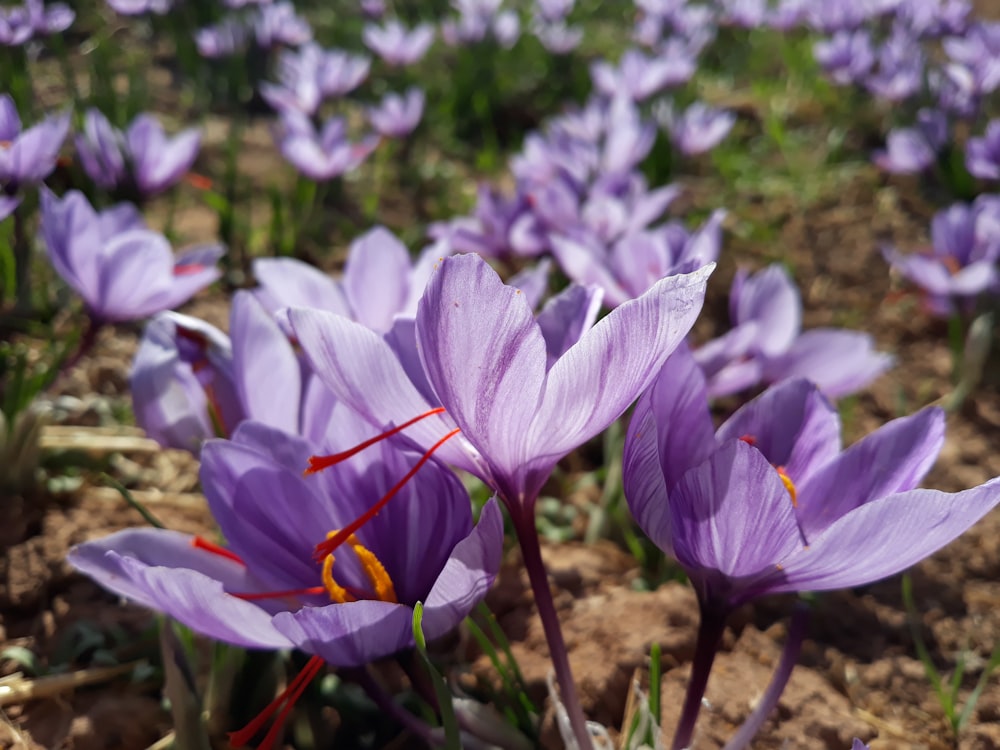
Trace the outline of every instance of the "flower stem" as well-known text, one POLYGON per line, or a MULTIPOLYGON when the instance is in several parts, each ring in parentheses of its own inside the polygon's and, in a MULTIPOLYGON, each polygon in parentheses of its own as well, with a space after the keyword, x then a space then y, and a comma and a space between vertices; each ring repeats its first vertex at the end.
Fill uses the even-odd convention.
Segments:
POLYGON ((693 736, 695 726, 714 660, 722 637, 729 612, 729 608, 718 608, 710 604, 702 603, 696 647, 687 692, 672 744, 672 750, 681 750, 690 746, 693 736))
POLYGON ((369 697, 383 713, 389 716, 405 729, 428 745, 433 747, 441 744, 440 740, 435 737, 430 727, 397 703, 393 698, 369 671, 367 667, 345 670, 344 675, 361 686, 369 697))
POLYGON ((592 750, 592 744, 571 671, 567 652, 541 554, 540 545, 532 504, 526 509, 512 509, 511 515, 522 553, 523 561, 527 571, 549 649, 556 677, 560 688, 561 698, 568 715, 579 750, 592 750))
POLYGON ((805 603, 801 602, 793 610, 783 651, 770 683, 754 710, 725 746, 723 750, 742 750, 748 746, 776 705, 790 677, 801 650, 809 617, 809 609, 805 603))

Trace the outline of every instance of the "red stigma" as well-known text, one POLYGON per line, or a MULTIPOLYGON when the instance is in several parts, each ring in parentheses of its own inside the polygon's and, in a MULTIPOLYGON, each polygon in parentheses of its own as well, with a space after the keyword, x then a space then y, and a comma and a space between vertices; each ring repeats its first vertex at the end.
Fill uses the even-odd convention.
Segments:
POLYGON ((192 263, 190 264, 176 265, 173 270, 173 274, 175 277, 192 275, 204 271, 207 267, 203 264, 192 263))
POLYGON ((244 566, 244 561, 235 553, 228 549, 206 539, 200 536, 195 536, 190 543, 192 547, 203 550, 212 554, 226 558, 244 566))
POLYGON ((211 179, 206 176, 191 172, 190 172, 185 175, 185 181, 193 187, 200 190, 210 190, 213 184, 211 179))
POLYGON ((277 591, 236 593, 230 593, 230 595, 236 598, 247 601, 253 601, 271 599, 278 599, 283 598, 326 594, 326 589, 322 586, 315 586, 306 588, 277 591))
POLYGON ((757 445, 757 439, 753 435, 745 434, 738 439, 753 447, 757 445))
MULTIPOLYGON (((406 474, 377 502, 370 509, 330 538, 316 545, 313 557, 315 561, 320 562, 331 554, 353 534, 382 510, 385 506, 407 483, 445 442, 460 432, 460 428, 455 428, 440 439, 429 449, 422 456, 406 474)), ((429 413, 410 421, 409 424, 430 414, 429 413)), ((397 431, 407 425, 403 424, 397 431)), ((432 411, 444 411, 441 409, 432 411)))
POLYGON ((298 700, 313 679, 318 675, 325 663, 320 656, 312 656, 307 664, 282 692, 249 723, 242 729, 228 734, 231 745, 235 748, 245 747, 273 715, 275 717, 271 727, 259 745, 257 750, 271 750, 276 742, 284 724, 298 700))
POLYGON ((309 475, 323 470, 339 463, 359 453, 369 447, 402 431, 412 425, 428 417, 445 412, 445 407, 437 407, 417 416, 402 424, 365 441, 343 452, 322 456, 309 456, 309 465, 304 471, 304 475, 309 475))

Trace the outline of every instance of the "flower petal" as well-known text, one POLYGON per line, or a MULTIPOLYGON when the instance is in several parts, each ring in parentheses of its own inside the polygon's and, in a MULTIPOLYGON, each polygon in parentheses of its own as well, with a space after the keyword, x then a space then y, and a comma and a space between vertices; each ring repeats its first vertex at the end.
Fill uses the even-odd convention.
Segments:
POLYGON ((937 408, 927 408, 911 416, 891 421, 853 445, 798 486, 798 517, 806 538, 810 540, 838 519, 854 509, 880 497, 914 488, 932 466, 943 444, 945 424, 943 411, 937 408))
POLYGON ((783 561, 785 580, 771 590, 776 591, 827 590, 859 586, 896 574, 945 546, 982 518, 1000 502, 1000 477, 981 486, 953 494, 923 489, 882 497, 846 513, 811 541, 809 547, 798 551, 783 561))
POLYGON ((385 228, 377 226, 356 239, 351 244, 343 280, 344 291, 351 308, 355 320, 382 334, 392 326, 393 317, 403 308, 408 296, 411 266, 408 251, 398 238, 385 228))
POLYGON ((631 418, 624 446, 622 472, 625 497, 635 520, 646 535, 666 554, 673 555, 673 538, 671 518, 668 503, 668 491, 657 445, 658 429, 658 416, 651 407, 651 396, 649 390, 639 400, 631 418))

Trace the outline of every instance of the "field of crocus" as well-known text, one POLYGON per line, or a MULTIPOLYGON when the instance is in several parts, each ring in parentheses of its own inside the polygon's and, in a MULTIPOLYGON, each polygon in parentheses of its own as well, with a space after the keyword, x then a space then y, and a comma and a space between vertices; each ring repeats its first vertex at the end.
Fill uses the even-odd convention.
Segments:
POLYGON ((0 749, 410 748, 477 749, 1000 748, 1000 290, 1000 8, 967 0, 84 0, 0 5, 0 749))

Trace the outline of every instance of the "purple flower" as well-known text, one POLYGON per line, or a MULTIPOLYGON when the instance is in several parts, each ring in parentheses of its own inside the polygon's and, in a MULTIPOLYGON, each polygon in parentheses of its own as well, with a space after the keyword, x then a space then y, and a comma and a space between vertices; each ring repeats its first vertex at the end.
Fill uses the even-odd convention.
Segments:
POLYGON ((6 94, 0 96, 0 191, 8 201, 14 200, 20 187, 38 184, 48 176, 55 167, 58 154, 69 130, 69 113, 51 116, 29 128, 22 130, 22 124, 12 98, 6 94))
POLYGON ((984 292, 996 292, 1000 283, 996 264, 1000 254, 1000 206, 996 197, 983 195, 970 205, 956 204, 936 214, 931 224, 932 246, 928 253, 902 254, 892 248, 885 248, 882 253, 894 270, 921 288, 927 295, 927 305, 932 313, 942 316, 952 315, 984 292))
POLYGON ((335 280, 312 266, 292 258, 256 259, 253 266, 254 274, 260 286, 253 292, 266 309, 274 313, 288 307, 308 307, 330 312, 350 318, 379 333, 388 333, 399 315, 413 317, 420 296, 435 264, 442 254, 439 248, 429 248, 413 263, 406 248, 395 235, 383 227, 377 226, 355 239, 350 246, 342 277, 335 280))
POLYGON ((1000 179, 1000 120, 995 119, 990 121, 983 136, 970 138, 967 145, 966 156, 966 166, 970 173, 978 178, 995 180, 1000 179))
POLYGON ((150 13, 157 15, 163 15, 169 11, 173 4, 173 0, 107 0, 110 7, 117 13, 130 16, 139 15, 150 13))
POLYGON ((555 22, 564 20, 572 11, 575 4, 575 0, 536 0, 535 5, 535 11, 540 18, 547 22, 555 22))
POLYGON ((968 88, 976 96, 981 96, 991 93, 1000 87, 1000 65, 996 64, 1000 56, 1000 21, 983 22, 972 23, 963 34, 946 38, 942 44, 951 64, 945 67, 951 76, 966 79, 968 88))
POLYGON ((330 117, 318 132, 309 117, 295 111, 286 111, 281 114, 281 124, 277 131, 278 144, 282 155, 301 173, 312 180, 321 181, 332 179, 357 168, 378 145, 377 136, 366 136, 356 143, 348 139, 346 119, 339 117, 330 117))
POLYGON ((307 20, 297 14, 294 5, 290 2, 281 2, 271 5, 265 5, 259 6, 256 17, 253 21, 253 29, 257 44, 261 48, 265 50, 284 45, 295 47, 308 42, 312 39, 312 29, 307 20))
POLYGON ((0 8, 0 43, 10 46, 22 45, 37 35, 49 35, 65 31, 72 23, 75 18, 75 12, 63 3, 55 3, 46 7, 41 0, 25 0, 24 5, 7 8, 0 8))
POLYGON ((113 127, 104 115, 95 109, 89 109, 85 115, 84 132, 76 138, 77 149, 84 169, 97 184, 107 190, 122 189, 135 192, 143 198, 153 197, 176 184, 189 169, 197 156, 200 143, 200 132, 195 129, 188 129, 169 139, 159 122, 150 114, 139 114, 124 132, 113 127))
POLYGON ((481 42, 491 35, 502 47, 512 47, 520 36, 520 24, 517 14, 511 11, 501 11, 502 0, 453 0, 453 5, 459 14, 457 19, 447 19, 441 23, 441 35, 446 44, 454 46, 481 42))
POLYGON ((865 85, 871 93, 895 103, 907 99, 921 90, 924 81, 925 59, 922 47, 914 37, 900 26, 895 26, 892 33, 877 52, 877 71, 867 77, 865 85))
POLYGON ((681 152, 689 156, 705 153, 719 144, 729 133, 736 121, 736 116, 731 112, 711 107, 702 102, 695 102, 677 116, 670 106, 664 114, 664 126, 668 129, 672 141, 681 152))
POLYGON ((363 37, 365 45, 391 66, 405 66, 414 64, 423 58, 434 38, 434 28, 428 24, 420 24, 409 31, 398 19, 390 19, 382 26, 368 25, 364 28, 363 37))
POLYGON ((262 83, 261 94, 279 113, 294 110, 309 115, 315 114, 322 102, 327 99, 341 97, 358 87, 368 76, 371 61, 366 57, 353 55, 341 50, 325 50, 314 43, 308 43, 296 50, 284 50, 278 58, 278 73, 279 83, 262 83))
POLYGON ((626 497, 635 518, 650 538, 684 567, 705 610, 725 615, 744 602, 770 593, 847 588, 866 584, 902 571, 958 537, 1000 501, 999 480, 957 494, 915 489, 937 457, 944 440, 944 414, 934 407, 890 423, 841 452, 838 413, 813 385, 799 379, 775 386, 744 406, 714 432, 702 373, 682 349, 670 358, 636 408, 625 441, 623 475, 626 497))
POLYGON ((485 185, 480 185, 475 209, 472 216, 455 219, 450 222, 433 224, 429 231, 431 238, 445 242, 446 246, 459 253, 476 252, 486 257, 505 258, 514 256, 535 257, 548 249, 548 241, 525 195, 519 195, 508 198, 485 185))
POLYGON ((751 388, 762 381, 772 383, 791 378, 808 378, 830 397, 841 397, 864 387, 892 365, 892 357, 874 350, 872 337, 864 333, 842 329, 824 328, 801 332, 802 305, 798 290, 784 268, 776 264, 752 275, 742 268, 735 276, 730 293, 729 310, 733 327, 725 334, 704 344, 692 354, 705 373, 710 396, 722 396, 751 388))
MULTIPOLYGON (((581 284, 595 284, 604 290, 606 304, 613 308, 643 294, 662 278, 680 273, 688 273, 716 260, 721 246, 721 227, 726 211, 716 210, 704 225, 691 233, 681 223, 673 222, 657 228, 628 232, 606 249, 598 242, 579 241, 558 234, 552 237, 553 254, 568 277, 581 284)), ((662 196, 671 198, 678 192, 674 189, 671 194, 662 196)))
POLYGON ((900 174, 913 174, 921 172, 933 165, 937 158, 938 152, 947 145, 949 139, 947 115, 940 110, 923 108, 918 113, 916 127, 891 130, 887 137, 886 150, 874 153, 874 161, 879 167, 888 172, 900 174))
POLYGON ((250 40, 250 30, 242 19, 231 16, 227 16, 215 24, 198 30, 195 34, 195 42, 200 55, 209 59, 218 59, 232 56, 246 49, 250 40))
POLYGON ((694 73, 696 66, 695 57, 678 42, 671 40, 656 57, 648 57, 637 49, 628 49, 622 54, 617 67, 605 61, 597 61, 591 68, 591 75, 596 89, 609 97, 626 96, 637 102, 644 101, 665 88, 685 83, 694 73))
MULTIPOLYGON (((462 434, 439 449, 440 458, 476 475, 493 488, 518 519, 530 518, 539 492, 559 458, 603 430, 625 410, 691 326, 701 306, 710 266, 692 274, 664 279, 637 300, 623 304, 587 331, 554 362, 549 353, 565 346, 547 344, 546 335, 520 291, 504 285, 494 271, 476 254, 442 259, 418 305, 414 334, 416 355, 401 359, 391 345, 369 330, 340 316, 309 309, 291 309, 288 315, 296 337, 313 366, 338 398, 364 415, 372 424, 399 423, 442 405, 448 413, 415 424, 407 434, 421 445, 429 445, 458 426, 462 434)), ((584 299, 573 308, 586 311, 591 303, 584 299)))
POLYGON ((870 32, 866 29, 859 29, 855 31, 839 31, 830 38, 818 40, 814 45, 814 58, 838 85, 861 84, 875 65, 875 57, 870 32))
POLYGON ((47 248, 49 260, 57 272, 83 299, 91 316, 96 320, 110 322, 140 319, 179 305, 220 276, 214 265, 223 252, 219 246, 202 246, 175 258, 166 239, 159 233, 146 229, 136 209, 131 204, 121 204, 100 213, 96 213, 81 193, 73 190, 60 200, 47 190, 41 192, 41 232, 47 248))
MULTIPOLYGON (((423 630, 428 639, 439 638, 454 628, 484 596, 495 578, 501 559, 503 535, 501 515, 494 501, 484 507, 478 525, 473 526, 469 498, 457 476, 431 457, 424 458, 401 440, 385 441, 313 477, 302 477, 302 467, 319 446, 257 423, 246 423, 230 441, 212 440, 203 447, 200 478, 209 506, 230 547, 223 548, 199 538, 168 530, 132 529, 77 546, 68 554, 71 564, 117 594, 167 614, 203 635, 246 648, 299 648, 337 667, 360 666, 413 646, 413 604, 424 603, 423 630), (331 532, 344 529, 368 513, 373 497, 394 495, 393 502, 346 538, 342 546, 314 562, 315 547, 331 532), (397 493, 389 492, 391 484, 419 469, 419 481, 405 483, 397 493)), ((345 436, 363 438, 370 429, 346 411, 336 415, 345 436)))
POLYGON ((576 26, 570 26, 561 21, 547 21, 540 19, 536 19, 532 26, 532 32, 546 50, 553 54, 560 55, 567 55, 579 46, 583 38, 583 28, 576 26))
POLYGON ((382 136, 392 138, 402 138, 408 135, 417 127, 423 114, 424 106, 424 92, 412 86, 403 96, 393 93, 387 94, 377 106, 368 109, 368 118, 372 128, 382 136))

